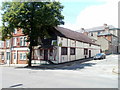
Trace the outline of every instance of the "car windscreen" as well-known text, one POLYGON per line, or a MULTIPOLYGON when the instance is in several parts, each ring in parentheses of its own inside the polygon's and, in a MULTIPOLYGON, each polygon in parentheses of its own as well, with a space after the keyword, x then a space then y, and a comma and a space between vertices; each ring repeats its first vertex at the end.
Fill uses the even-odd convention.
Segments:
POLYGON ((95 55, 97 56, 101 56, 103 54, 100 53, 98 54, 95 55))

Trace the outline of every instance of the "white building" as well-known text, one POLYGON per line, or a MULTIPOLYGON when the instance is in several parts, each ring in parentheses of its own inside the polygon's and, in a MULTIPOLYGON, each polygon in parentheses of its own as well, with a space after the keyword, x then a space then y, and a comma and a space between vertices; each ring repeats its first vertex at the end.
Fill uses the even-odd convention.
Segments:
POLYGON ((34 61, 35 60, 42 60, 55 63, 60 63, 76 60, 80 59, 87 58, 91 57, 98 53, 100 53, 100 45, 96 44, 89 38, 85 35, 81 33, 76 32, 65 28, 60 27, 56 27, 56 28, 49 30, 49 35, 50 33, 51 37, 52 38, 46 39, 43 40, 43 45, 40 46, 39 49, 35 49, 34 47, 33 54, 33 63, 34 61))

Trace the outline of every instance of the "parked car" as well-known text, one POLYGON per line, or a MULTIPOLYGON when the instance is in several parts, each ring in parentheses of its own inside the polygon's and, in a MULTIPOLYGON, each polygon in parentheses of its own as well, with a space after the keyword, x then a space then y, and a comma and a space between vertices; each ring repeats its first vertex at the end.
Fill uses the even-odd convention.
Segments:
POLYGON ((99 59, 105 59, 106 58, 106 54, 102 53, 100 53, 96 54, 93 58, 94 60, 99 59))

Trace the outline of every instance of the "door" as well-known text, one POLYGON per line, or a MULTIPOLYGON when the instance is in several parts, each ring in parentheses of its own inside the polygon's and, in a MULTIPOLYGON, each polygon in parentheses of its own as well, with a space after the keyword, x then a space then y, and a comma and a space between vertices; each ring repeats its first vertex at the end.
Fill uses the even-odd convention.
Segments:
POLYGON ((44 50, 44 60, 47 61, 48 59, 48 49, 44 50))
POLYGON ((91 50, 89 50, 89 59, 91 56, 91 50))
POLYGON ((5 63, 10 64, 10 52, 7 52, 6 54, 6 58, 7 62, 5 63))
POLYGON ((16 64, 16 53, 13 54, 14 58, 14 59, 13 63, 16 64))

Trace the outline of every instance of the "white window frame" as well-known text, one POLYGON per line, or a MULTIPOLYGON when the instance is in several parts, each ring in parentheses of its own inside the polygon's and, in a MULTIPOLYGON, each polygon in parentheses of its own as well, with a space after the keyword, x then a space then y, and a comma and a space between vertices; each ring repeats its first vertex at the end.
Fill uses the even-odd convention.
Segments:
POLYGON ((16 53, 14 53, 14 60, 16 60, 16 53))
POLYGON ((1 59, 4 60, 4 52, 1 52, 1 59))
POLYGON ((10 47, 10 40, 6 40, 6 47, 10 47))
POLYGON ((26 60, 27 58, 26 53, 20 53, 20 60, 26 60))
POLYGON ((20 46, 26 46, 27 45, 26 38, 27 37, 20 37, 20 46))
POLYGON ((13 39, 13 46, 16 46, 17 44, 17 38, 15 36, 13 39))
POLYGON ((20 37, 20 46, 23 46, 23 39, 24 38, 20 37))
POLYGON ((6 60, 10 60, 10 52, 6 52, 6 60))
POLYGON ((4 46, 4 42, 2 41, 0 41, 0 47, 3 48, 4 46))
POLYGON ((27 45, 26 41, 26 37, 23 37, 23 46, 26 46, 27 45))

